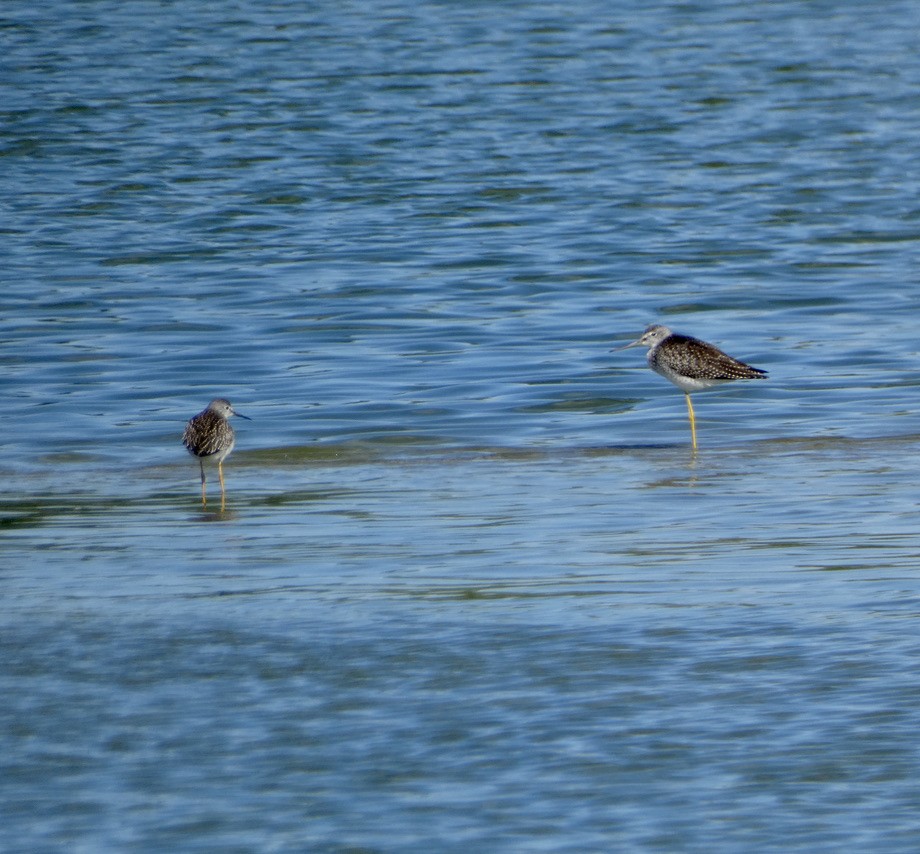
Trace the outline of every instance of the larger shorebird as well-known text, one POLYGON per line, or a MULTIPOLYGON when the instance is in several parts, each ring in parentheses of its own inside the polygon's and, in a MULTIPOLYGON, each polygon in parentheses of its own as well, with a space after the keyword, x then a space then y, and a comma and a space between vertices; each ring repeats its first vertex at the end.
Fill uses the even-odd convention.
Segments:
POLYGON ((228 420, 231 415, 251 420, 246 416, 234 411, 229 401, 220 397, 210 402, 207 408, 189 420, 185 428, 182 441, 184 445, 191 454, 199 459, 201 475, 202 505, 207 507, 204 461, 209 458, 217 463, 221 494, 221 510, 225 507, 225 488, 222 470, 222 462, 233 450, 235 443, 235 433, 228 420))
POLYGON ((656 324, 648 327, 639 339, 616 350, 623 350, 638 346, 648 347, 647 362, 652 369, 670 381, 685 393, 690 423, 693 450, 697 449, 695 417, 690 394, 739 379, 765 379, 768 372, 751 366, 728 355, 713 345, 695 338, 675 333, 666 326, 656 324))

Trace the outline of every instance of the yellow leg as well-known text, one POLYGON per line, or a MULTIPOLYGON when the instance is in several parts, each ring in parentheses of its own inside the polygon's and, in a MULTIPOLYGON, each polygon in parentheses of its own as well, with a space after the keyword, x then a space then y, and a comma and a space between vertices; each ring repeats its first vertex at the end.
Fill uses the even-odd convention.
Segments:
POLYGON ((695 423, 695 416, 690 395, 685 393, 691 429, 692 445, 693 450, 697 451, 697 443, 695 423))
POLYGON ((206 508, 206 479, 203 462, 200 460, 201 481, 202 499, 202 503, 206 508))
POLYGON ((225 487, 223 475, 222 470, 222 461, 218 461, 218 469, 219 479, 221 491, 221 510, 224 510, 225 506, 225 487))

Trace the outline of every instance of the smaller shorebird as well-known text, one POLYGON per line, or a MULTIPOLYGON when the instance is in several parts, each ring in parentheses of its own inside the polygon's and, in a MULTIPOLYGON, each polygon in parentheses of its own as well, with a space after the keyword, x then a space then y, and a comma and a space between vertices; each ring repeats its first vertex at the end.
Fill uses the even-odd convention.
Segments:
POLYGON ((762 379, 767 377, 767 372, 751 366, 728 355, 713 345, 695 338, 675 333, 664 325, 650 325, 639 339, 615 350, 622 350, 637 346, 648 346, 647 362, 652 369, 670 381, 685 393, 690 422, 693 450, 697 449, 695 418, 690 393, 740 379, 762 379))
POLYGON ((206 508, 206 479, 204 467, 204 459, 212 459, 217 462, 221 494, 221 510, 225 506, 225 489, 221 463, 233 450, 235 442, 234 430, 227 419, 231 416, 237 416, 251 421, 248 417, 234 411, 229 401, 220 397, 210 402, 206 409, 193 417, 186 425, 182 440, 184 445, 191 454, 199 459, 201 474, 202 502, 206 508))

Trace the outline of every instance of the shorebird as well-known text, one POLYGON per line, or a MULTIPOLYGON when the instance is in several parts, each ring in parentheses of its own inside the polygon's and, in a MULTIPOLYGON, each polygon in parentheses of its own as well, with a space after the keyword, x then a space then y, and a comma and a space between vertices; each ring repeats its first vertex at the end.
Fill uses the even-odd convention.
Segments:
POLYGON ((235 433, 227 418, 237 416, 251 421, 248 417, 234 411, 229 401, 222 398, 211 400, 207 408, 189 420, 185 428, 182 441, 184 445, 191 454, 199 459, 201 474, 202 504, 206 507, 206 479, 204 465, 205 459, 212 459, 217 463, 221 494, 221 510, 225 507, 225 488, 222 470, 222 462, 233 450, 235 443, 235 433))
POLYGON ((739 379, 765 379, 768 372, 753 367, 730 356, 711 344, 695 338, 675 333, 666 326, 656 324, 648 327, 639 339, 615 350, 623 350, 637 346, 648 346, 647 362, 652 369, 670 381, 684 392, 689 415, 693 450, 697 449, 695 417, 690 394, 739 379))

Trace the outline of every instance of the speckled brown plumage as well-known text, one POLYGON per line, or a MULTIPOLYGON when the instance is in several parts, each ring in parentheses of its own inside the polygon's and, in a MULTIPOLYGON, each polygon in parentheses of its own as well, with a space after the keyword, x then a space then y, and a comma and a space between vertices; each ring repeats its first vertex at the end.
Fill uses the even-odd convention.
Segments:
POLYGON ((740 379, 763 379, 767 377, 767 372, 749 365, 728 355, 713 345, 695 338, 675 333, 665 326, 655 324, 648 327, 639 339, 618 349, 640 346, 648 347, 647 362, 652 369, 669 380, 684 392, 689 416, 693 450, 697 448, 695 418, 690 393, 740 379))
POLYGON ((675 333, 671 333, 650 351, 648 358, 650 366, 657 371, 672 371, 685 378, 697 380, 728 381, 740 379, 757 379, 766 377, 767 372, 749 365, 728 355, 713 345, 695 338, 675 333))
POLYGON ((193 417, 187 424, 182 439, 183 443, 190 453, 199 458, 212 456, 220 454, 222 460, 229 454, 235 443, 235 432, 226 417, 213 409, 209 408, 193 417))
POLYGON ((235 443, 235 433, 227 418, 231 416, 247 417, 235 412, 227 399, 219 398, 210 402, 207 408, 192 418, 186 425, 182 440, 184 445, 190 453, 199 459, 201 476, 202 504, 207 506, 206 491, 206 477, 204 467, 204 459, 211 459, 217 463, 219 480, 221 489, 221 506, 223 510, 225 499, 225 488, 222 470, 222 462, 233 450, 235 443))

